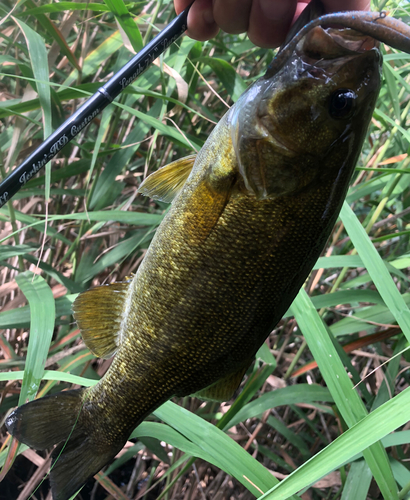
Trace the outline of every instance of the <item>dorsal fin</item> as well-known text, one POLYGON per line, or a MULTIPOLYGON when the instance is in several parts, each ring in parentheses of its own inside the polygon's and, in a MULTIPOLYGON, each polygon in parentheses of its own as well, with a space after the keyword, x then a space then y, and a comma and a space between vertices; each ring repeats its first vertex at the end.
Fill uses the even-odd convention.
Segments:
POLYGON ((139 187, 138 192, 146 196, 165 202, 170 203, 180 191, 185 183, 191 171, 197 155, 191 155, 175 161, 163 167, 146 178, 139 187))
POLYGON ((73 313, 81 332, 84 342, 91 352, 97 356, 103 358, 108 358, 114 355, 118 348, 121 342, 122 323, 125 317, 131 283, 131 277, 128 281, 113 283, 114 284, 100 286, 86 291, 80 294, 73 303, 73 313))

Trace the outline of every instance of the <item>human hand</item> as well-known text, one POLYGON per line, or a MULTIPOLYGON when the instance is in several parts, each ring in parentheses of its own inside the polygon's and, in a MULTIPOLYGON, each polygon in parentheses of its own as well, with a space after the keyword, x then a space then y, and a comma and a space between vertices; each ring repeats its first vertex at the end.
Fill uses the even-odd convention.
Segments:
MULTIPOLYGON (((277 47, 283 42, 290 27, 309 2, 304 0, 196 0, 189 12, 188 19, 188 35, 195 39, 203 41, 215 37, 220 28, 227 33, 235 34, 247 32, 249 39, 257 46, 269 48, 277 47)), ((370 10, 370 0, 321 0, 327 13, 339 11, 354 10, 370 10)), ((192 0, 174 0, 175 9, 178 14, 190 4, 192 0)))

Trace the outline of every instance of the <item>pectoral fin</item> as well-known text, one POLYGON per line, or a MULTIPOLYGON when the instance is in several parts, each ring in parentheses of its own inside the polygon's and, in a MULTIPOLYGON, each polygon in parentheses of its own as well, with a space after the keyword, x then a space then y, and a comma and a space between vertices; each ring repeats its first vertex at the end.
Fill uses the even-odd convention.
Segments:
POLYGON ((233 397, 235 392, 238 388, 248 368, 250 363, 247 363, 245 366, 236 372, 225 377, 224 377, 214 384, 192 395, 200 399, 207 401, 211 401, 224 402, 229 400, 233 397))
POLYGON ((129 300, 129 296, 131 292, 131 277, 128 281, 115 283, 94 288, 80 294, 73 303, 73 313, 81 332, 84 342, 93 354, 99 357, 108 358, 114 355, 121 342, 121 336, 124 326, 124 318, 129 300))
POLYGON ((148 197, 168 203, 170 203, 180 191, 185 183, 191 171, 197 155, 192 155, 173 162, 160 169, 147 177, 139 187, 138 192, 148 197))

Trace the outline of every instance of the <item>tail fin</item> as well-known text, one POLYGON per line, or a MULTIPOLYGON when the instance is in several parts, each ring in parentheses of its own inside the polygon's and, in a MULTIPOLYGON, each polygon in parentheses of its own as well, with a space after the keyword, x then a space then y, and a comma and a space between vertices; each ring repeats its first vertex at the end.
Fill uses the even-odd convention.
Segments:
POLYGON ((10 414, 6 421, 7 430, 20 441, 35 449, 43 449, 48 448, 68 438, 74 427, 81 411, 83 389, 75 390, 66 391, 32 401, 18 408, 10 414))
POLYGON ((16 409, 6 420, 6 426, 9 432, 20 441, 36 449, 42 449, 49 448, 56 444, 61 443, 52 453, 53 464, 51 469, 50 478, 53 500, 67 500, 80 489, 86 481, 112 460, 125 443, 126 437, 114 445, 106 446, 96 434, 96 429, 90 428, 90 419, 84 418, 82 412, 84 388, 62 392, 32 401, 16 409))

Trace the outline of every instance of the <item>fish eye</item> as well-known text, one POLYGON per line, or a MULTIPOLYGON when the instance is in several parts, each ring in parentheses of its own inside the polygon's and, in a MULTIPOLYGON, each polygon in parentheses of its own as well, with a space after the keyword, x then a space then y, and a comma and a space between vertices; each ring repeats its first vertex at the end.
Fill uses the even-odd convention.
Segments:
POLYGON ((338 89, 331 95, 330 99, 329 110, 330 114, 333 118, 338 119, 347 118, 351 116, 354 110, 357 97, 356 93, 354 91, 347 89, 338 89))

